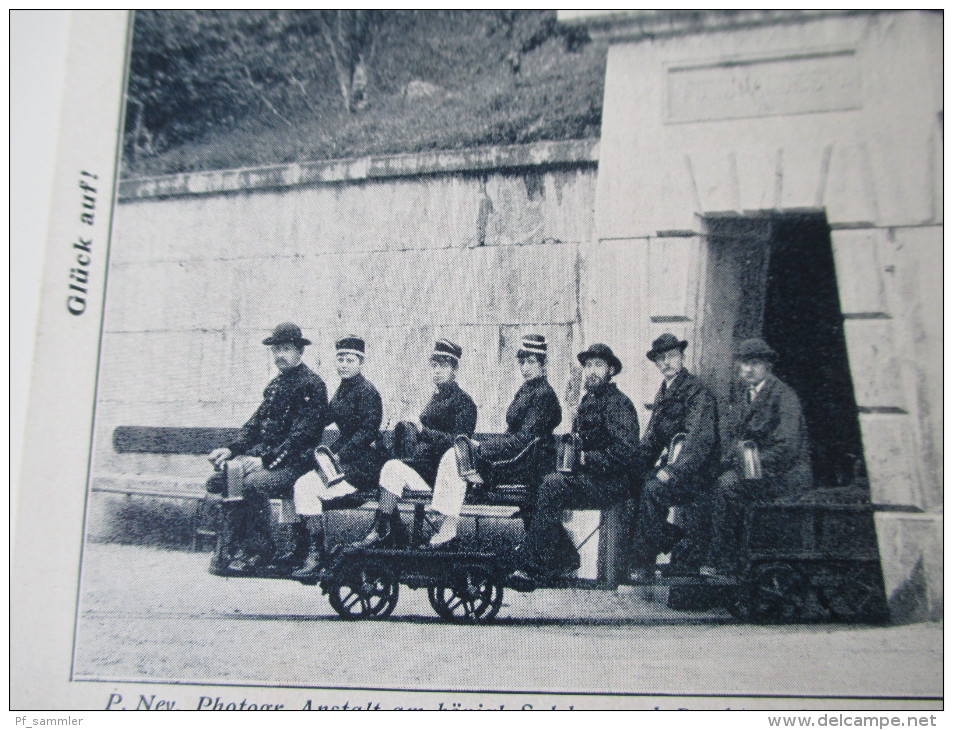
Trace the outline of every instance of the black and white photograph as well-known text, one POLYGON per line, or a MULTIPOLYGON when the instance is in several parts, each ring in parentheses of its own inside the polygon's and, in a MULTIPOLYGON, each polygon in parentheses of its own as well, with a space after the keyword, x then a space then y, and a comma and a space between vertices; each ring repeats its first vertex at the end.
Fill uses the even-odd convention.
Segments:
POLYGON ((943 10, 363 10, 74 10, 22 464, 12 518, 11 708, 24 710, 633 709, 928 711, 943 708, 943 10))

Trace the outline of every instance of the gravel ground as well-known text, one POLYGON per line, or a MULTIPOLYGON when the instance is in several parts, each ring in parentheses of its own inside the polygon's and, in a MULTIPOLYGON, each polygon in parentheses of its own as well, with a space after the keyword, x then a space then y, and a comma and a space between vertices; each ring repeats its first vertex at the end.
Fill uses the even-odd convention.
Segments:
POLYGON ((436 688, 525 691, 798 696, 913 697, 942 696, 942 624, 881 627, 739 625, 720 612, 682 613, 645 599, 644 593, 545 589, 528 595, 507 590, 497 623, 480 627, 448 625, 435 617, 424 592, 403 588, 394 616, 383 621, 345 622, 338 618, 319 589, 287 581, 221 578, 206 573, 209 555, 132 546, 93 544, 86 549, 75 655, 75 679, 140 680, 320 687, 436 688))

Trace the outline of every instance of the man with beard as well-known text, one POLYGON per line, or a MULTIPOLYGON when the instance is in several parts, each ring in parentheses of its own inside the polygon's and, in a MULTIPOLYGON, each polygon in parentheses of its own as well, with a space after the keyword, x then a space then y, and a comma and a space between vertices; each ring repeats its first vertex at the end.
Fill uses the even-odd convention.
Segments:
MULTIPOLYGON (((692 505, 709 490, 719 460, 717 411, 715 397, 684 366, 687 343, 668 332, 656 339, 646 355, 662 373, 663 381, 653 404, 651 417, 639 447, 640 464, 650 469, 640 494, 637 524, 632 551, 633 579, 645 580, 653 577, 658 554, 671 552, 683 535, 682 529, 666 521, 669 507, 692 505), (677 434, 682 437, 676 458, 673 440, 677 434)), ((698 544, 692 546, 680 566, 674 554, 669 572, 696 573, 703 559, 698 544)), ((688 542, 698 543, 702 536, 695 533, 688 542)))
POLYGON ((607 345, 595 344, 577 356, 582 367, 586 393, 579 406, 573 428, 581 443, 578 465, 572 474, 553 472, 545 478, 539 492, 528 532, 516 552, 516 570, 510 577, 513 582, 527 587, 557 574, 578 568, 579 558, 571 539, 561 524, 562 510, 573 507, 607 509, 629 498, 631 471, 637 467, 639 428, 636 407, 610 380, 621 371, 622 364, 607 345))
POLYGON ((228 496, 244 498, 244 504, 230 512, 231 528, 242 547, 229 566, 231 570, 245 571, 260 567, 271 561, 274 548, 269 531, 270 498, 289 498, 296 480, 313 467, 312 451, 321 439, 328 409, 327 389, 321 378, 302 362, 304 347, 310 344, 297 325, 289 322, 277 325, 271 335, 262 342, 270 348, 279 373, 265 388, 263 402, 243 427, 237 439, 226 447, 213 450, 207 457, 217 471, 206 483, 209 493, 225 493, 227 488, 223 465, 229 461, 229 471, 234 475, 238 469, 241 479, 240 493, 228 496))

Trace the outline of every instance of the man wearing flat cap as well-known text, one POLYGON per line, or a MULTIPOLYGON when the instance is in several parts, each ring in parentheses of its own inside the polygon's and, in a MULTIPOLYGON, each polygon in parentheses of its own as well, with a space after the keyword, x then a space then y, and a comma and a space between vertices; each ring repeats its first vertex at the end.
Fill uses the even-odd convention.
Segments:
POLYGON ((608 508, 629 498, 632 469, 637 469, 637 453, 639 442, 639 428, 637 412, 631 400, 610 380, 622 370, 622 363, 607 345, 595 344, 577 356, 582 367, 586 392, 579 405, 572 432, 577 435, 581 450, 573 473, 553 472, 546 477, 540 488, 528 531, 516 554, 516 570, 510 577, 516 583, 529 584, 556 574, 578 568, 579 557, 572 542, 561 523, 562 510, 572 507, 608 508))
MULTIPOLYGON (((648 470, 639 500, 638 517, 632 551, 632 567, 639 579, 648 579, 654 572, 658 554, 671 552, 683 535, 682 529, 666 521, 670 507, 691 505, 709 492, 712 479, 717 477, 719 442, 716 401, 710 391, 683 366, 688 342, 666 332, 655 340, 646 355, 662 373, 663 381, 653 403, 651 417, 639 447, 639 462, 648 470), (678 434, 679 446, 672 443, 678 434)), ((676 565, 675 555, 671 569, 689 572, 698 571, 703 556, 697 556, 697 549, 686 559, 692 564, 676 565)), ((693 535, 694 541, 700 539, 700 535, 693 535)))
POLYGON ((716 571, 728 572, 738 567, 745 507, 753 501, 794 495, 813 488, 813 481, 809 439, 800 400, 792 388, 773 375, 772 370, 778 354, 761 338, 751 338, 740 342, 736 357, 739 387, 734 390, 730 405, 729 435, 713 500, 713 534, 711 558, 716 571), (754 445, 760 461, 761 479, 746 478, 739 447, 744 441, 754 445))
POLYGON ((377 488, 382 461, 374 444, 379 437, 383 414, 382 398, 378 390, 362 373, 366 356, 364 339, 356 335, 348 335, 336 341, 336 368, 341 381, 330 402, 327 422, 336 424, 339 434, 330 448, 344 478, 334 483, 328 482, 324 460, 330 458, 325 455, 316 455, 318 468, 302 476, 294 486, 295 509, 307 529, 309 548, 303 564, 291 576, 301 579, 311 579, 318 576, 326 561, 324 512, 330 509, 358 506, 365 500, 367 493, 377 488))
MULTIPOLYGON (((547 470, 555 459, 552 433, 562 420, 562 412, 558 397, 546 377, 548 346, 545 336, 537 334, 523 335, 516 357, 523 380, 506 412, 507 429, 503 434, 485 437, 481 443, 473 442, 477 452, 475 460, 481 482, 486 476, 495 479, 505 478, 524 483, 534 490, 545 474, 540 465, 545 464, 547 470), (538 444, 536 457, 517 465, 500 466, 524 452, 534 441, 538 444)), ((451 549, 458 541, 457 532, 469 482, 460 475, 456 452, 452 449, 445 453, 439 464, 431 508, 439 528, 430 538, 429 547, 435 549, 451 549)))
POLYGON ((443 457, 452 450, 454 439, 461 435, 472 436, 477 422, 477 405, 457 382, 457 372, 464 349, 447 339, 438 339, 429 360, 432 379, 436 389, 419 418, 420 428, 409 422, 401 422, 395 429, 395 440, 402 442, 395 446, 395 456, 383 465, 380 476, 379 504, 373 528, 363 541, 355 544, 361 547, 390 547, 395 543, 400 532, 398 502, 408 488, 420 491, 432 490, 438 480, 447 478, 446 473, 448 469, 456 470, 456 465, 444 461, 443 457), (441 463, 444 473, 440 473, 441 463))
POLYGON ((216 449, 207 456, 218 471, 206 483, 210 493, 224 493, 226 488, 223 464, 230 460, 230 471, 240 468, 242 479, 241 493, 230 497, 244 497, 244 506, 232 513, 233 527, 244 546, 229 567, 235 570, 247 570, 270 562, 274 548, 268 530, 271 498, 290 498, 294 482, 313 467, 312 451, 320 441, 328 411, 327 389, 321 378, 302 362, 304 347, 310 344, 297 325, 288 322, 277 325, 263 344, 269 346, 279 373, 265 388, 263 402, 242 428, 237 439, 226 447, 216 449))

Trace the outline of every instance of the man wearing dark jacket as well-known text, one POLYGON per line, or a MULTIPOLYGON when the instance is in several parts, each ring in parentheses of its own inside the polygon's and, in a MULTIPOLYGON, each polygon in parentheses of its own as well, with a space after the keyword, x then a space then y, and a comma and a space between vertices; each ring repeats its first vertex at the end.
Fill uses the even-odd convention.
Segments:
POLYGON ((579 464, 572 474, 553 472, 546 477, 540 489, 528 532, 517 550, 516 564, 518 568, 510 577, 516 582, 524 584, 578 567, 580 558, 561 523, 561 511, 570 507, 608 508, 628 498, 631 472, 637 465, 639 430, 637 413, 633 403, 609 380, 621 371, 622 364, 607 345, 595 344, 577 356, 582 365, 586 393, 579 406, 573 428, 580 442, 579 464))
POLYGON ((713 502, 713 527, 712 560, 716 571, 729 572, 738 566, 745 508, 753 501, 795 495, 813 488, 813 480, 809 439, 800 400, 792 388, 773 375, 772 369, 778 355, 763 339, 753 338, 741 342, 737 355, 739 388, 735 388, 730 405, 730 435, 721 464, 722 473, 718 480, 713 502), (739 445, 743 442, 752 442, 760 459, 761 479, 753 479, 746 475, 739 454, 739 445))
POLYGON ((227 447, 216 449, 208 457, 218 471, 206 482, 209 493, 224 493, 226 489, 223 463, 230 461, 230 471, 240 469, 242 480, 241 493, 229 496, 244 497, 243 513, 233 514, 239 538, 244 537, 243 550, 233 562, 234 569, 241 571, 269 561, 273 548, 267 527, 270 516, 269 498, 289 498, 295 481, 313 466, 312 451, 321 439, 328 408, 327 391, 323 380, 301 361, 304 348, 310 341, 302 337, 300 328, 291 322, 278 325, 263 344, 270 346, 279 373, 265 388, 263 402, 243 427, 237 439, 227 447))
POLYGON ((420 491, 433 490, 441 460, 450 450, 455 438, 461 435, 472 436, 477 422, 477 407, 473 400, 458 384, 456 378, 463 351, 460 346, 446 339, 439 339, 435 344, 430 359, 431 374, 436 390, 420 416, 420 429, 408 422, 401 422, 394 431, 405 434, 402 452, 384 464, 380 476, 379 504, 373 528, 363 540, 356 544, 361 547, 392 545, 399 535, 398 501, 408 488, 420 491), (405 436, 409 433, 413 433, 412 439, 405 436))
POLYGON ((373 443, 378 439, 383 415, 382 398, 375 387, 361 373, 365 358, 365 342, 360 336, 349 335, 336 342, 336 365, 341 382, 329 405, 328 423, 335 423, 340 433, 330 448, 343 474, 343 480, 328 483, 327 455, 316 454, 319 468, 305 474, 294 485, 295 510, 307 525, 309 549, 303 565, 291 575, 296 578, 313 578, 319 573, 325 562, 325 535, 323 514, 329 503, 335 502, 338 507, 357 505, 364 500, 360 493, 377 488, 382 461, 373 443))
MULTIPOLYGON (((544 335, 529 334, 523 336, 516 356, 524 382, 517 391, 506 413, 507 431, 499 436, 489 436, 479 443, 473 441, 480 481, 505 479, 535 487, 554 462, 553 431, 561 421, 562 413, 558 397, 546 378, 545 370, 548 346, 544 335), (527 458, 517 464, 499 464, 518 457, 533 441, 539 439, 539 447, 535 449, 535 458, 527 458), (546 471, 541 471, 541 464, 546 464, 546 471)), ((448 450, 439 463, 431 508, 439 525, 437 530, 431 537, 428 547, 436 549, 450 549, 457 541, 457 532, 468 483, 461 475, 455 450, 448 450)))
MULTIPOLYGON (((689 343, 667 332, 656 339, 646 355, 657 366, 664 379, 654 401, 650 420, 639 447, 639 462, 648 470, 639 501, 638 518, 632 552, 632 566, 638 579, 648 579, 654 572, 658 554, 671 552, 682 536, 682 529, 666 521, 669 508, 676 505, 683 506, 691 504, 710 490, 710 481, 715 478, 719 455, 719 441, 716 402, 710 391, 684 367, 684 351, 689 343), (673 453, 673 439, 679 433, 682 437, 677 456, 673 453)), ((691 571, 699 567, 700 560, 693 565, 679 566, 682 570, 691 571)))

